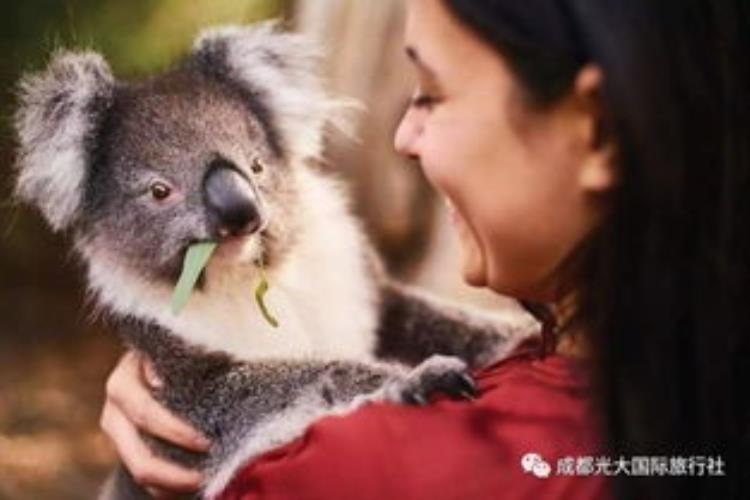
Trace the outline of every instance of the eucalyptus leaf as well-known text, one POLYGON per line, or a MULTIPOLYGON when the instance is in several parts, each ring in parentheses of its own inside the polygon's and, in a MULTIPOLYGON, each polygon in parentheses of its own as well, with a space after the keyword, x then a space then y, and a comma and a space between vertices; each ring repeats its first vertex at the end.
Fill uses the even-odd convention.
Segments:
POLYGON ((271 314, 264 300, 264 297, 269 288, 262 265, 260 267, 260 279, 255 291, 255 300, 263 316, 270 325, 275 328, 279 326, 278 320, 271 314))
POLYGON ((186 304, 195 286, 199 277, 209 260, 217 245, 217 242, 206 241, 193 244, 188 248, 184 259, 182 271, 172 296, 171 305, 171 309, 174 314, 179 314, 186 304))

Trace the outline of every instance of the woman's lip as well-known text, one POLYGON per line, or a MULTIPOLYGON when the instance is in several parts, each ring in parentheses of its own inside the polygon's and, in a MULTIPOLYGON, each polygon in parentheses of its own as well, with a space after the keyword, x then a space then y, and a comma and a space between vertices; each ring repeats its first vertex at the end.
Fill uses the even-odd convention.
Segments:
POLYGON ((452 211, 450 214, 450 219, 453 224, 457 224, 460 223, 460 217, 456 211, 452 211))
POLYGON ((452 203, 450 199, 446 198, 444 200, 446 208, 448 212, 451 222, 455 223, 459 221, 460 217, 456 209, 454 204, 452 203))

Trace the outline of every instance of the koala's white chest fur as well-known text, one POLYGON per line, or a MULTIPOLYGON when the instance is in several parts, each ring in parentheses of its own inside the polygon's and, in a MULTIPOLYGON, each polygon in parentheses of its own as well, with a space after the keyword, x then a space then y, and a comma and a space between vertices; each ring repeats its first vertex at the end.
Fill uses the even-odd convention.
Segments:
POLYGON ((278 357, 291 358, 372 359, 377 321, 377 291, 366 260, 365 241, 357 224, 347 212, 344 200, 334 184, 310 172, 303 196, 306 210, 298 242, 281 264, 267 275, 270 285, 265 302, 281 324, 275 329, 263 318, 255 301, 254 292, 258 277, 252 269, 220 262, 210 263, 206 270, 207 286, 203 292, 194 292, 184 310, 177 316, 170 311, 171 288, 148 281, 119 263, 116 255, 95 245, 80 248, 89 265, 89 285, 98 302, 118 313, 155 321, 192 344, 227 353, 240 360, 254 360, 278 357))

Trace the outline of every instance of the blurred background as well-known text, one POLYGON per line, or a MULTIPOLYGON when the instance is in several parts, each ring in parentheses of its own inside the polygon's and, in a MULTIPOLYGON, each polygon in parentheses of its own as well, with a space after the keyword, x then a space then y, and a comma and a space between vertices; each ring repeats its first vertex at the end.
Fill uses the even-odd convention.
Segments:
POLYGON ((398 158, 392 150, 392 135, 411 94, 412 75, 402 51, 403 0, 190 0, 29 0, 5 3, 0 21, 0 254, 0 499, 71 499, 94 498, 99 484, 116 457, 110 444, 97 427, 106 376, 122 351, 117 339, 101 325, 89 320, 84 298, 83 269, 70 252, 65 236, 51 234, 37 213, 12 203, 14 144, 11 122, 14 110, 14 86, 22 72, 42 68, 51 51, 59 47, 84 47, 102 51, 119 77, 134 78, 168 67, 187 50, 195 33, 204 26, 223 23, 245 23, 271 17, 285 18, 292 29, 307 33, 324 43, 328 56, 325 71, 335 92, 360 100, 367 106, 358 123, 358 141, 332 138, 328 146, 328 165, 349 181, 356 209, 391 271, 404 280, 424 286, 444 296, 516 314, 510 302, 460 285, 456 245, 441 204, 423 180, 420 170, 398 158))

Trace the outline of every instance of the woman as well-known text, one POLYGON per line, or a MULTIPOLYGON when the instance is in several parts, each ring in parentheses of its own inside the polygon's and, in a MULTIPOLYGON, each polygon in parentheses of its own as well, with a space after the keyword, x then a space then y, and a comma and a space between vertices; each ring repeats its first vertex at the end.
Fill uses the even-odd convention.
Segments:
MULTIPOLYGON (((750 127, 748 110, 750 28, 747 2, 727 0, 407 0, 406 52, 416 69, 419 87, 396 135, 396 149, 415 160, 450 205, 463 250, 463 272, 467 282, 521 299, 557 332, 554 355, 539 358, 528 350, 477 375, 482 392, 474 403, 439 401, 424 409, 372 405, 346 417, 319 422, 301 439, 248 465, 224 498, 381 498, 601 498, 612 492, 619 498, 739 498, 749 485, 745 463, 750 452, 750 410, 739 384, 747 378, 749 324, 742 308, 749 295, 750 127), (568 461, 539 463, 556 455, 646 458, 669 467, 627 471, 566 469, 568 461), (699 477, 695 462, 712 460, 699 477), (679 469, 680 459, 693 460, 690 471, 679 469)), ((136 428, 198 450, 207 444, 147 396, 148 365, 128 354, 110 378, 102 422, 130 469, 157 493, 195 488, 200 477, 151 457, 137 436, 136 428)))

